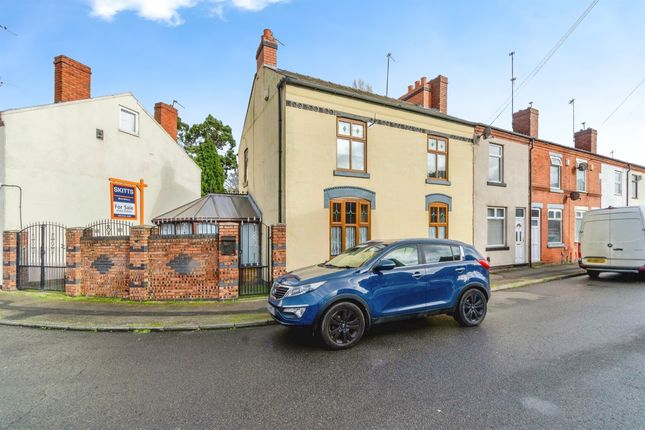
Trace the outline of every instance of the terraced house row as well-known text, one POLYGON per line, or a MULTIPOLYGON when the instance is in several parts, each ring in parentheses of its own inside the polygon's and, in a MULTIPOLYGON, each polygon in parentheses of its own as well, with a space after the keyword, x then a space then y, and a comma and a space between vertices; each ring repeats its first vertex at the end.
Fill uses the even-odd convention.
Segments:
POLYGON ((596 154, 597 131, 589 128, 576 132, 574 147, 544 140, 539 137, 539 111, 531 107, 514 113, 511 131, 448 115, 448 78, 440 75, 433 79, 419 78, 398 100, 281 69, 277 61, 277 42, 268 28, 262 35, 256 54, 257 65, 239 149, 240 191, 251 194, 260 207, 265 224, 286 223, 287 270, 320 262, 370 238, 434 237, 455 239, 473 244, 497 266, 526 264, 532 262, 558 263, 575 260, 580 220, 585 210, 602 207, 645 204, 641 188, 645 167, 596 154))

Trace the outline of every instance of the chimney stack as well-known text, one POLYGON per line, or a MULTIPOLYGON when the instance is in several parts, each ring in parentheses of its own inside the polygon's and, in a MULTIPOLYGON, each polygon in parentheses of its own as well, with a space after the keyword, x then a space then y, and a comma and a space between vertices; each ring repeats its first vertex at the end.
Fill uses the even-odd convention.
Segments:
POLYGON ((530 107, 513 113, 512 128, 514 132, 526 135, 534 138, 538 138, 538 125, 539 111, 534 108, 530 107))
POLYGON ((259 46, 256 53, 257 69, 258 70, 264 65, 275 67, 277 67, 277 51, 278 47, 277 42, 273 35, 272 31, 269 29, 264 29, 259 46))
POLYGON ((90 99, 91 73, 91 68, 64 55, 60 55, 54 58, 55 74, 55 88, 54 101, 55 103, 86 99, 90 99))
POLYGON ((429 82, 426 77, 421 77, 420 80, 415 81, 414 85, 409 85, 407 93, 398 99, 421 106, 425 108, 432 108, 438 110, 443 113, 447 113, 447 89, 448 79, 444 76, 440 75, 429 82))
POLYGON ((590 128, 578 130, 574 135, 575 148, 587 151, 593 153, 597 153, 597 130, 590 128))
POLYGON ((177 141, 177 131, 178 113, 177 109, 171 105, 161 102, 155 104, 154 110, 155 108, 154 116, 155 120, 161 125, 172 138, 173 140, 177 141))

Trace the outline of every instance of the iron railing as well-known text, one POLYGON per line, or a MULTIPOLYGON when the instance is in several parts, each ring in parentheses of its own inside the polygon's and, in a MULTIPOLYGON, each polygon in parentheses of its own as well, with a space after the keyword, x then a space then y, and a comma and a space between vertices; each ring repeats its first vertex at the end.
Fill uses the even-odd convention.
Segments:
POLYGON ((100 220, 87 225, 83 233, 83 237, 118 237, 129 236, 132 223, 121 220, 107 219, 105 220, 100 220))
POLYGON ((39 222, 27 226, 17 234, 17 265, 16 284, 19 289, 30 289, 64 291, 65 285, 66 249, 65 226, 61 224, 52 222, 39 222))

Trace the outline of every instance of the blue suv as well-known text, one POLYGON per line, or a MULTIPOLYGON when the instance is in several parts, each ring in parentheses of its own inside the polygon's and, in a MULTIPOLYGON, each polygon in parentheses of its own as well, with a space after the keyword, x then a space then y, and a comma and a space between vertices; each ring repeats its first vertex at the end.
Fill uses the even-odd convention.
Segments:
POLYGON ((471 246, 457 241, 428 239, 410 239, 393 241, 370 241, 347 250, 325 263, 296 270, 277 279, 272 286, 268 302, 268 310, 276 321, 285 326, 311 326, 330 349, 344 349, 356 345, 370 325, 395 319, 412 318, 436 314, 451 314, 461 326, 470 327, 479 325, 485 317, 491 292, 489 284, 489 263, 471 246))

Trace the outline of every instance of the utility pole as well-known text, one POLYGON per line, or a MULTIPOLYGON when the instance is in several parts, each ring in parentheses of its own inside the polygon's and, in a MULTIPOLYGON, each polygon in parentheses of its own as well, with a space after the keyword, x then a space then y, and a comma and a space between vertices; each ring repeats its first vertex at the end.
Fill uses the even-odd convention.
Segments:
POLYGON ((569 103, 572 107, 572 128, 574 142, 575 140, 575 98, 571 98, 569 102, 569 103))
POLYGON ((516 78, 514 75, 514 59, 515 51, 513 51, 508 54, 511 58, 511 80, 510 78, 511 84, 511 115, 513 118, 514 108, 514 85, 516 78))
POLYGON ((386 97, 388 96, 389 88, 389 74, 390 64, 390 60, 394 62, 395 62, 395 60, 392 55, 391 53, 387 53, 386 58, 387 56, 387 63, 386 82, 386 97))

